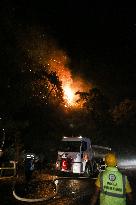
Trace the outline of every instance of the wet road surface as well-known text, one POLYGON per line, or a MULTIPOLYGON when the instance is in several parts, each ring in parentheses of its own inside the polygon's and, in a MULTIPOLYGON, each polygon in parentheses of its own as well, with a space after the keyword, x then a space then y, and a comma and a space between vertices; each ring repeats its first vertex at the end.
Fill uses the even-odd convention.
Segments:
MULTIPOLYGON (((29 204, 34 205, 32 204, 39 205, 79 205, 83 204, 87 205, 91 204, 89 202, 93 192, 95 179, 88 179, 84 178, 80 179, 70 179, 64 178, 66 179, 57 181, 57 196, 54 198, 47 201, 39 202, 23 202, 16 200, 13 196, 13 187, 15 183, 16 179, 17 178, 11 177, 13 178, 1 178, 0 181, 0 205, 25 205, 29 204)), ((129 180, 133 190, 134 195, 134 203, 136 200, 136 183, 135 185, 136 177, 136 170, 129 170, 125 171, 125 174, 127 174, 129 180)), ((46 180, 42 180, 42 184, 43 182, 42 189, 46 189, 47 186, 51 186, 46 180)), ((53 185, 51 189, 54 189, 53 185)))

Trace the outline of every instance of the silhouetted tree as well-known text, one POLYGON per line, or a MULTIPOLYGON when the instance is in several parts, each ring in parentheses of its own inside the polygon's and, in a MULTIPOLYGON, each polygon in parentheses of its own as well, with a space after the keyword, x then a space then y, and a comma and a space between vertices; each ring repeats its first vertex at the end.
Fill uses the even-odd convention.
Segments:
POLYGON ((76 93, 79 94, 80 98, 79 101, 83 101, 83 105, 84 113, 87 113, 84 115, 84 119, 82 119, 84 126, 85 127, 81 129, 87 130, 88 134, 90 133, 90 135, 92 134, 96 140, 101 141, 104 139, 105 140, 109 139, 108 138, 109 133, 112 126, 112 121, 109 110, 110 110, 109 102, 107 98, 102 93, 99 88, 92 88, 94 89, 90 89, 90 91, 85 93, 80 92, 76 93))

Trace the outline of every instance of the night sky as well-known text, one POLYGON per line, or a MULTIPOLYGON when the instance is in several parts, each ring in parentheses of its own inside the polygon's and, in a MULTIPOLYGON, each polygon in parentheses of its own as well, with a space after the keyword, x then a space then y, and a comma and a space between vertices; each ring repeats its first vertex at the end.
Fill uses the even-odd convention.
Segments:
POLYGON ((112 98, 118 102, 126 98, 135 99, 136 71, 135 67, 136 65, 136 60, 135 56, 136 52, 136 22, 135 7, 132 5, 124 5, 102 4, 94 5, 89 3, 89 1, 80 2, 76 1, 30 1, 26 0, 14 1, 4 0, 0 2, 1 18, 1 30, 0 34, 1 38, 1 43, 3 48, 2 55, 6 53, 9 44, 14 44, 13 47, 15 46, 19 47, 18 42, 18 36, 25 35, 26 28, 35 28, 43 31, 43 33, 50 35, 58 44, 60 48, 65 50, 70 58, 70 66, 73 73, 80 73, 84 75, 84 78, 92 82, 103 90, 107 94, 112 96, 112 98))
MULTIPOLYGON (((27 50, 26 42, 30 42, 30 47, 38 53, 38 48, 34 45, 39 45, 39 48, 42 47, 42 40, 47 36, 52 39, 60 50, 64 50, 69 58, 70 59, 68 67, 70 69, 73 76, 81 75, 85 82, 89 82, 95 87, 101 90, 107 98, 105 99, 110 99, 110 108, 112 109, 126 99, 132 100, 136 101, 136 14, 136 7, 128 4, 116 5, 111 3, 107 4, 97 2, 97 6, 89 1, 79 1, 65 0, 61 1, 41 0, 36 1, 30 0, 0 0, 0 43, 1 47, 0 52, 0 91, 1 95, 0 108, 0 112, 5 114, 8 109, 12 113, 14 119, 14 111, 19 111, 17 117, 20 116, 20 110, 22 109, 24 120, 26 113, 21 106, 25 104, 20 101, 25 99, 23 91, 24 87, 19 82, 18 76, 25 67, 33 66, 25 64, 24 57, 27 50), (21 91, 19 94, 19 88, 21 91), (10 96, 12 100, 10 102, 10 96)), ((132 135, 133 140, 135 138, 134 119, 132 115, 132 124, 133 130, 132 134, 128 131, 126 135, 127 143, 129 140, 127 136, 132 135)), ((117 136, 121 136, 124 137, 126 125, 125 125, 117 136)), ((40 122, 39 124, 38 136, 41 128, 40 122)), ((36 117, 30 116, 33 118, 37 118, 35 113, 36 117)))

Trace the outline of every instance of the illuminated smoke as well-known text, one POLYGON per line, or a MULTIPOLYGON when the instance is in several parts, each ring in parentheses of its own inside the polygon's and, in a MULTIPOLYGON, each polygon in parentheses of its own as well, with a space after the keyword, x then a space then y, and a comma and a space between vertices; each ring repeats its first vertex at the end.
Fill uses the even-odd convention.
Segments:
POLYGON ((81 106, 81 103, 80 105, 77 103, 75 102, 78 100, 78 96, 74 94, 78 91, 82 92, 83 91, 87 91, 89 90, 91 85, 84 81, 79 77, 73 78, 71 74, 71 72, 67 65, 68 63, 68 58, 64 52, 58 50, 58 52, 56 52, 54 56, 51 57, 48 62, 48 65, 52 71, 55 71, 59 77, 60 81, 62 82, 62 86, 64 94, 65 107, 70 107, 68 106, 74 107, 72 106, 77 107, 81 106))
POLYGON ((30 32, 26 37, 27 39, 24 44, 24 47, 26 51, 29 58, 34 59, 34 61, 42 65, 44 70, 44 68, 48 68, 49 72, 56 72, 57 75, 62 83, 62 86, 64 94, 65 107, 78 107, 82 106, 78 104, 75 102, 77 101, 79 96, 74 94, 78 91, 82 92, 82 91, 86 92, 87 91, 91 88, 91 84, 90 84, 86 82, 80 77, 79 76, 73 77, 70 70, 68 66, 69 60, 69 59, 66 53, 58 47, 55 41, 50 39, 45 34, 41 34, 37 32, 30 32))

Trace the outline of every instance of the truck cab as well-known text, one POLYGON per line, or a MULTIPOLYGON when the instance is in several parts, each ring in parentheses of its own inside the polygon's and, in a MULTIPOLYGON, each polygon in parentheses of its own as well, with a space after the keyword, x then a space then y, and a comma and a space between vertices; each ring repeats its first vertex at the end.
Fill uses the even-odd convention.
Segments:
POLYGON ((95 167, 95 162, 93 156, 93 152, 90 138, 82 137, 83 136, 79 136, 75 137, 64 137, 62 138, 58 152, 58 154, 56 164, 56 170, 60 172, 67 173, 80 174, 84 174, 88 176, 92 175, 94 172, 96 168, 95 167))

